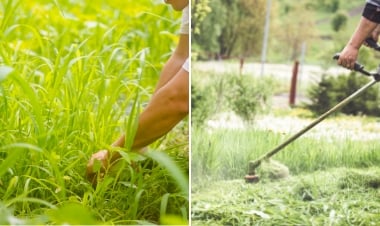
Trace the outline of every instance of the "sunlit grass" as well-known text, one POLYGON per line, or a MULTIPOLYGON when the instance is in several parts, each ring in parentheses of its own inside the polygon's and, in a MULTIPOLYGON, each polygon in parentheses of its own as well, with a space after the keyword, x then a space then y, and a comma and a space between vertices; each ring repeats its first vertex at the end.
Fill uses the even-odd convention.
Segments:
MULTIPOLYGON (((244 130, 218 129, 211 132, 205 129, 193 129, 192 134, 192 158, 197 160, 192 162, 192 178, 194 182, 211 179, 216 180, 243 178, 248 169, 248 162, 256 159, 268 152, 290 137, 290 135, 252 129, 244 130)), ((301 137, 278 153, 273 158, 288 166, 291 174, 297 174, 319 170, 324 170, 333 167, 362 167, 375 166, 380 160, 380 154, 376 151, 380 148, 378 144, 372 140, 366 141, 362 141, 350 140, 349 137, 343 139, 339 138, 328 137, 316 139, 309 137, 301 137)))
MULTIPOLYGON (((180 133, 174 144, 163 140, 152 145, 151 149, 159 149, 155 159, 127 154, 124 166, 94 188, 84 179, 85 166, 91 154, 100 149, 109 148, 109 144, 125 131, 129 134, 135 133, 137 115, 144 107, 152 94, 161 69, 176 44, 180 15, 159 1, 115 1, 109 2, 100 0, 84 1, 38 1, 8 0, 0 3, 0 170, 0 194, 2 198, 0 224, 56 223, 61 224, 109 223, 118 224, 159 223, 161 219, 179 223, 186 222, 188 218, 187 167, 188 157, 181 153, 188 151, 187 136, 180 133), (137 168, 130 167, 129 160, 136 161, 137 168), (79 222, 77 213, 85 217, 79 222)), ((167 134, 168 139, 173 139, 178 134, 167 134)), ((187 129, 187 123, 183 123, 178 126, 187 129)))

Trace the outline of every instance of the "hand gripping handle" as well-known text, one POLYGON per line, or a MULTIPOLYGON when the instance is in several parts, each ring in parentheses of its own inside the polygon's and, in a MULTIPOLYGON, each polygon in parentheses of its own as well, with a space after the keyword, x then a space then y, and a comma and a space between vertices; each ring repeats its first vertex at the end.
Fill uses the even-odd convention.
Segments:
MULTIPOLYGON (((354 68, 353 70, 361 73, 368 76, 371 76, 371 73, 367 72, 369 71, 364 70, 364 66, 356 62, 355 61, 354 68)), ((337 52, 333 57, 334 60, 338 60, 340 56, 339 52, 338 54, 337 52)))

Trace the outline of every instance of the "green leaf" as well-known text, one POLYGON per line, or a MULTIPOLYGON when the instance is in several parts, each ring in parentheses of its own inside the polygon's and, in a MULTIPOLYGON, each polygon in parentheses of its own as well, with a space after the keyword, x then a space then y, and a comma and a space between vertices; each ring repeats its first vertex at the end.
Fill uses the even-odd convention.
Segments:
POLYGON ((1 176, 18 161, 23 154, 25 149, 30 150, 38 151, 39 152, 43 152, 41 151, 43 150, 36 146, 30 144, 24 143, 16 143, 8 145, 1 147, 0 146, 0 151, 4 150, 8 150, 7 153, 7 158, 2 161, 0 165, 0 176, 1 176))
POLYGON ((25 79, 20 75, 16 73, 12 73, 12 79, 18 84, 23 91, 25 95, 29 98, 29 101, 33 109, 34 115, 34 119, 36 127, 38 134, 45 134, 44 120, 43 115, 43 108, 41 107, 40 100, 38 96, 32 87, 28 82, 26 79, 25 79))
POLYGON ((139 95, 138 91, 137 91, 135 99, 129 116, 128 119, 125 124, 125 130, 127 135, 125 137, 125 143, 124 147, 128 149, 126 150, 131 150, 135 137, 137 130, 138 126, 139 110, 140 106, 139 101, 139 95))
POLYGON ((69 203, 64 205, 57 209, 49 210, 48 215, 52 221, 56 224, 76 225, 80 225, 97 224, 97 222, 91 212, 83 206, 77 203, 69 203))
POLYGON ((182 169, 178 167, 176 163, 166 154, 162 152, 156 151, 151 151, 146 153, 147 156, 158 162, 161 166, 165 167, 169 174, 176 182, 181 189, 184 194, 188 195, 189 193, 189 188, 188 177, 187 177, 183 174, 182 169))
POLYGON ((0 82, 4 81, 10 73, 11 73, 15 70, 11 67, 7 66, 0 66, 0 82))
POLYGON ((181 217, 176 215, 163 215, 165 216, 161 216, 160 221, 161 224, 164 225, 189 225, 189 222, 188 222, 181 217))

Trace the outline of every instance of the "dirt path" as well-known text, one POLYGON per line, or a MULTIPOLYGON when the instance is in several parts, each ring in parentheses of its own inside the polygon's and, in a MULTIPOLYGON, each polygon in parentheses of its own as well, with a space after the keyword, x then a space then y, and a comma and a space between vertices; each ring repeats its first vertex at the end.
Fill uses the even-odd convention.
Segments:
MULTIPOLYGON (((235 62, 233 63, 225 61, 210 61, 202 62, 196 61, 192 63, 192 68, 197 69, 194 71, 207 72, 224 73, 228 72, 235 73, 239 73, 239 64, 235 62)), ((300 65, 299 70, 299 79, 303 80, 308 81, 315 79, 319 79, 320 76, 325 73, 332 74, 336 74, 347 73, 347 70, 341 67, 337 67, 324 68, 317 65, 300 65)), ((285 64, 274 64, 268 63, 264 65, 264 75, 269 76, 274 76, 277 78, 285 78, 290 79, 292 75, 293 67, 293 63, 285 64)), ((254 76, 260 76, 261 68, 262 67, 261 63, 256 63, 248 62, 244 64, 243 74, 250 74, 254 76)))
MULTIPOLYGON (((360 140, 379 140, 380 136, 380 121, 371 120, 361 117, 355 117, 343 116, 345 117, 333 118, 328 118, 323 121, 307 132, 302 136, 320 139, 337 139, 360 140)), ((232 113, 220 113, 213 120, 209 120, 208 123, 209 128, 251 129, 265 130, 289 135, 290 136, 296 133, 310 124, 314 119, 299 118, 291 115, 287 116, 262 115, 258 116, 252 125, 248 125, 242 121, 239 117, 232 113)))

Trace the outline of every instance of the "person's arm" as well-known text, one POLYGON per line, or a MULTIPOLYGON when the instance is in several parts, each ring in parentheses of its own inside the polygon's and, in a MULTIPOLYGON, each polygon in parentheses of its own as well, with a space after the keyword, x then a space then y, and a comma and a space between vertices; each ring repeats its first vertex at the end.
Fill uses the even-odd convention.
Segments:
MULTIPOLYGON (((141 114, 139 118, 138 127, 131 149, 137 151, 150 144, 167 133, 180 121, 188 114, 189 108, 188 103, 189 105, 189 73, 185 70, 181 68, 175 75, 174 78, 171 79, 156 91, 148 105, 141 114)), ((125 141, 125 133, 112 144, 113 146, 124 147, 125 141)))
POLYGON ((380 22, 380 7, 379 1, 367 1, 367 2, 364 8, 361 19, 356 29, 351 38, 342 51, 338 60, 338 64, 344 67, 348 68, 353 69, 355 63, 358 55, 358 52, 365 39, 372 36, 371 34, 375 29, 380 22))
POLYGON ((376 23, 369 20, 364 17, 362 17, 354 33, 349 41, 340 54, 340 56, 338 60, 338 64, 344 67, 348 68, 353 69, 358 55, 358 52, 365 39, 370 36, 370 35, 377 25, 376 23))
POLYGON ((175 50, 169 59, 166 63, 163 68, 158 82, 156 86, 155 92, 161 88, 164 85, 179 71, 186 60, 189 56, 189 35, 187 34, 181 34, 179 40, 178 44, 175 50))
MULTIPOLYGON (((188 114, 189 108, 189 74, 188 69, 184 65, 189 56, 188 14, 187 6, 183 15, 179 41, 175 50, 163 68, 153 96, 147 106, 138 118, 138 126, 131 149, 135 151, 143 152, 143 148, 166 134, 180 121, 188 114)), ((94 161, 97 160, 101 161, 101 165, 100 174, 104 173, 106 169, 121 157, 120 152, 110 152, 107 150, 101 150, 92 155, 87 165, 86 176, 93 184, 97 184, 97 172, 93 172, 94 161)), ((122 134, 111 146, 120 147, 124 147, 126 134, 122 134)))
MULTIPOLYGON (((188 56, 188 35, 181 35, 179 43, 176 50, 165 65, 161 75, 162 76, 148 105, 144 110, 139 117, 138 126, 131 149, 135 151, 142 152, 142 148, 148 145, 164 135, 168 132, 180 121, 188 114, 189 108, 189 72, 181 68, 188 56)), ((94 160, 100 160, 102 165, 101 172, 108 168, 108 164, 112 164, 121 157, 120 152, 110 152, 107 150, 102 150, 93 154, 87 164, 86 175, 89 181, 96 185, 97 172, 93 172, 94 160)), ((125 143, 125 134, 123 134, 111 145, 115 147, 124 147, 125 143)))
MULTIPOLYGON (((186 107, 188 112, 187 106, 181 106, 184 103, 188 104, 188 89, 189 79, 188 72, 181 68, 189 55, 189 34, 181 34, 180 37, 179 42, 176 49, 163 68, 155 91, 148 105, 139 118, 139 125, 132 148, 132 150, 137 150, 146 146, 165 134, 185 116, 178 116, 176 112, 183 112, 182 108, 186 107), (162 118, 165 115, 166 121, 162 118), (155 126, 158 128, 151 128, 155 126)), ((125 135, 123 133, 111 146, 124 147, 125 135)))
POLYGON ((378 42, 379 37, 380 33, 380 24, 378 24, 374 30, 373 30, 371 34, 371 38, 375 41, 378 42))

